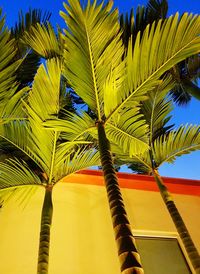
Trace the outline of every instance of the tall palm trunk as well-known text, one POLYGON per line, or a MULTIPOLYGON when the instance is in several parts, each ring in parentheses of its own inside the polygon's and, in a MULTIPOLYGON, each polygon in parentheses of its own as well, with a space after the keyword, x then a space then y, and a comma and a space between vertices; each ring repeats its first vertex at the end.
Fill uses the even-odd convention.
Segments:
POLYGON ((40 274, 48 274, 48 265, 49 257, 50 237, 50 231, 51 227, 53 210, 52 197, 52 185, 47 185, 45 191, 45 196, 42 211, 41 221, 40 236, 39 252, 38 257, 38 266, 37 273, 40 274))
POLYGON ((173 200, 173 199, 166 186, 165 186, 161 177, 156 169, 153 170, 154 177, 158 186, 163 199, 172 218, 180 237, 181 238, 188 255, 193 266, 197 274, 199 274, 200 272, 200 257, 196 248, 187 229, 183 220, 173 200))
POLYGON ((98 128, 99 148, 100 154, 102 167, 104 175, 105 184, 107 192, 109 205, 111 213, 113 226, 115 235, 115 239, 117 244, 118 252, 121 268, 121 272, 125 274, 140 274, 144 273, 140 261, 140 257, 137 251, 135 244, 135 240, 132 234, 130 225, 125 208, 117 177, 113 164, 112 158, 110 150, 110 145, 108 140, 106 137, 104 126, 102 122, 97 123, 98 128))

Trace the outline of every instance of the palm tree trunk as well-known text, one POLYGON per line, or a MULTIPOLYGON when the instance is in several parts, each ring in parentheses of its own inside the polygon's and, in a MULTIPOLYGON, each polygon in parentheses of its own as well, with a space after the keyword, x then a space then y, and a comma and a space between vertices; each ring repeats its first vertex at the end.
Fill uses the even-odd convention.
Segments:
POLYGON ((157 170, 153 170, 154 177, 158 186, 163 199, 172 218, 177 230, 180 237, 181 238, 187 253, 193 266, 193 267, 197 274, 199 274, 200 272, 200 257, 198 252, 185 225, 185 224, 175 204, 172 197, 167 188, 164 184, 162 179, 157 170))
POLYGON ((140 258, 135 245, 135 240, 132 234, 130 225, 125 208, 117 177, 113 164, 112 158, 110 150, 110 144, 106 136, 104 126, 102 122, 98 122, 97 126, 98 128, 99 147, 102 167, 104 176, 105 184, 107 192, 109 205, 111 213, 113 226, 115 235, 115 239, 117 244, 118 252, 121 268, 121 272, 125 274, 140 274, 144 273, 141 265, 140 258))
POLYGON ((48 265, 49 257, 50 237, 50 231, 51 227, 53 210, 52 197, 52 187, 53 186, 50 185, 46 186, 45 195, 42 211, 41 221, 40 236, 39 250, 38 259, 38 266, 37 273, 40 274, 48 274, 48 265))

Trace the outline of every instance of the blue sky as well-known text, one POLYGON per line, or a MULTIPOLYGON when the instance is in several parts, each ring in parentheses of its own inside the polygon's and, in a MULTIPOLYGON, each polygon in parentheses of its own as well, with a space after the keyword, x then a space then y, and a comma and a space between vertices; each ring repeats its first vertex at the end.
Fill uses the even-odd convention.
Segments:
MULTIPOLYGON (((51 21, 54 24, 58 23, 62 27, 64 27, 64 23, 59 14, 59 10, 64 10, 62 3, 64 1, 56 0, 20 0, 0 0, 0 5, 3 9, 3 14, 6 14, 6 20, 8 27, 13 26, 17 19, 19 10, 27 11, 29 7, 36 8, 40 8, 44 10, 52 12, 51 21)), ((177 159, 175 163, 170 165, 166 164, 161 167, 160 170, 161 175, 165 176, 196 179, 200 180, 200 173, 199 169, 200 163, 200 152, 194 152, 189 155, 183 156, 177 159)), ((193 99, 189 106, 176 108, 173 113, 174 115, 173 121, 177 126, 181 124, 189 123, 196 124, 200 124, 200 104, 197 100, 193 99)), ((180 14, 184 12, 200 13, 200 4, 199 0, 168 0, 169 6, 169 15, 173 14, 178 11, 180 14)), ((138 4, 144 5, 148 2, 144 0, 114 0, 115 6, 119 8, 120 12, 126 12, 132 7, 136 8, 138 4)), ((125 168, 124 171, 128 171, 125 168)))

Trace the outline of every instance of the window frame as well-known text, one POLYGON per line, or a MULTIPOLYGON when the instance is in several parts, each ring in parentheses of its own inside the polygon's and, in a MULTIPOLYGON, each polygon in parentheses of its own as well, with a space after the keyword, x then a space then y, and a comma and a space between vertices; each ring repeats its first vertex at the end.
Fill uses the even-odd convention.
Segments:
POLYGON ((191 270, 192 274, 196 274, 196 273, 192 265, 188 255, 182 241, 180 237, 177 232, 158 231, 144 230, 140 230, 132 229, 133 236, 136 237, 159 238, 172 239, 176 239, 179 245, 181 251, 188 265, 190 270, 191 270))

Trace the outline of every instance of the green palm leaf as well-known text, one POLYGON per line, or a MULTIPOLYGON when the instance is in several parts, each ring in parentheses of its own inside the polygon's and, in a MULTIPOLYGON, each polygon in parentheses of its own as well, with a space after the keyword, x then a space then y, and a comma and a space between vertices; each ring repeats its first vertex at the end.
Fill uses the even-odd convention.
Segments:
POLYGON ((25 205, 30 199, 34 194, 38 187, 42 185, 41 178, 30 168, 26 162, 22 160, 18 160, 17 158, 11 158, 4 161, 5 162, 0 162, 0 200, 3 201, 3 206, 8 204, 11 199, 14 199, 17 203, 25 205))
POLYGON ((0 206, 5 207, 3 206, 7 206, 9 202, 14 200, 18 205, 25 207, 30 200, 34 195, 40 186, 36 185, 19 185, 21 186, 16 186, 5 188, 1 190, 0 191, 0 206))
POLYGON ((139 108, 135 107, 134 108, 126 110, 125 110, 118 115, 118 119, 116 119, 111 123, 106 123, 106 128, 105 126, 107 136, 112 143, 118 144, 122 148, 124 152, 128 151, 130 156, 132 156, 135 154, 141 154, 145 152, 148 148, 148 126, 143 119, 143 115, 139 113, 139 108))
MULTIPOLYGON (((14 39, 10 40, 10 34, 7 28, 5 28, 5 19, 6 18, 2 17, 2 12, 0 9, 0 18, 1 16, 0 23, 0 48, 1 52, 0 59, 1 85, 3 85, 4 81, 8 81, 10 77, 13 80, 14 71, 16 70, 19 65, 19 63, 13 63, 11 66, 10 64, 14 57, 16 53, 16 50, 14 46, 14 39)), ((7 89, 11 87, 14 81, 10 81, 10 84, 7 89)))
POLYGON ((172 89, 171 94, 172 97, 175 103, 176 102, 179 106, 187 104, 191 100, 192 96, 199 100, 200 98, 200 89, 198 86, 198 78, 200 77, 200 73, 199 69, 200 65, 200 55, 198 54, 191 57, 175 66, 171 72, 172 75, 176 82, 176 86, 172 89))
POLYGON ((139 154, 140 153, 135 153, 134 155, 130 155, 130 154, 129 150, 125 151, 124 152, 123 147, 118 144, 111 143, 111 148, 113 152, 115 164, 119 166, 124 165, 128 165, 134 172, 138 172, 138 170, 133 168, 135 167, 139 167, 139 172, 143 170, 145 173, 149 173, 151 170, 151 160, 149 154, 149 150, 139 154))
MULTIPOLYGON (((52 126, 51 130, 44 128, 44 121, 47 121, 54 117, 58 117, 59 111, 59 104, 61 69, 60 61, 54 58, 47 61, 46 70, 42 64, 39 69, 34 81, 33 87, 29 95, 28 101, 25 105, 28 113, 31 130, 31 138, 29 138, 31 150, 29 154, 33 154, 34 158, 39 160, 43 170, 48 178, 50 184, 54 183, 62 177, 68 174, 67 171, 68 166, 74 158, 74 152, 77 158, 79 152, 75 152, 78 148, 92 143, 82 138, 75 138, 74 134, 80 134, 86 125, 91 124, 91 118, 86 114, 82 119, 77 115, 75 120, 73 115, 66 112, 64 116, 67 120, 56 119, 61 126, 61 128, 55 130, 52 126), (65 126, 66 134, 65 136, 61 136, 59 131, 62 130, 63 125, 65 126)), ((88 165, 93 162, 88 162, 88 165)), ((76 170, 75 166, 73 170, 76 170)), ((81 156, 80 161, 81 163, 81 156)))
POLYGON ((171 116, 169 115, 173 108, 173 107, 170 95, 168 97, 168 93, 174 85, 174 83, 171 76, 167 76, 169 77, 164 78, 160 85, 157 86, 156 89, 148 93, 149 98, 142 103, 141 107, 141 111, 143 114, 147 123, 149 126, 149 141, 150 143, 156 138, 158 134, 164 133, 165 130, 169 130, 171 128, 169 125, 165 125, 169 122, 171 116))
POLYGON ((53 129, 57 131, 61 131, 61 138, 68 141, 73 142, 77 140, 87 141, 89 138, 91 133, 95 133, 96 131, 96 127, 94 126, 94 122, 92 118, 85 112, 81 112, 80 114, 76 114, 65 111, 64 113, 63 111, 63 119, 52 119, 44 123, 44 126, 47 128, 53 129))
POLYGON ((133 36, 134 41, 139 31, 140 31, 142 34, 148 24, 152 24, 155 20, 156 22, 160 19, 165 19, 167 15, 168 7, 168 5, 167 0, 149 0, 146 6, 140 6, 140 5, 137 7, 135 17, 134 14, 134 9, 132 8, 130 12, 131 13, 122 14, 120 17, 120 23, 123 33, 123 42, 126 48, 128 47, 128 42, 130 37, 133 36))
POLYGON ((30 141, 31 143, 30 147, 36 159, 40 159, 43 169, 49 178, 49 182, 51 182, 54 166, 56 145, 59 135, 60 134, 54 131, 49 131, 44 129, 42 124, 45 120, 58 115, 59 111, 60 80, 61 76, 61 66, 58 60, 53 58, 46 63, 46 70, 43 64, 39 68, 34 81, 33 87, 29 95, 28 102, 25 106, 29 117, 29 121, 31 129, 31 137, 30 141))
POLYGON ((187 126, 182 126, 176 130, 172 131, 171 131, 167 134, 156 139, 153 145, 153 152, 155 161, 157 166, 160 166, 162 163, 167 162, 173 163, 176 158, 181 155, 191 153, 189 152, 195 151, 200 149, 200 126, 186 125, 187 126))
POLYGON ((127 56, 127 72, 129 89, 127 89, 125 94, 121 95, 119 91, 118 104, 110 115, 110 116, 116 113, 130 101, 136 95, 146 94, 147 90, 151 90, 159 84, 158 80, 163 74, 177 63, 190 56, 199 52, 200 36, 199 38, 200 26, 200 16, 188 15, 186 12, 179 21, 178 16, 178 12, 176 15, 168 18, 164 22, 160 20, 157 25, 154 22, 151 27, 147 26, 142 36, 138 33, 134 46, 134 50, 132 50, 132 41, 130 39, 127 56))
POLYGON ((17 71, 17 81, 20 82, 20 88, 24 87, 31 84, 39 66, 41 62, 41 57, 30 49, 28 46, 23 43, 21 43, 21 39, 26 31, 28 32, 30 30, 31 26, 36 26, 37 23, 42 24, 46 24, 46 23, 49 19, 51 15, 50 13, 46 12, 43 15, 41 10, 37 9, 30 9, 24 14, 21 9, 18 14, 18 20, 15 24, 15 26, 11 28, 11 38, 15 38, 15 45, 17 50, 16 59, 23 58, 25 55, 25 57, 22 64, 17 71))
POLYGON ((17 159, 9 159, 4 162, 0 162, 0 171, 1 169, 0 176, 0 190, 11 188, 19 186, 30 185, 40 185, 41 181, 39 177, 32 171, 24 161, 20 161, 17 159))
POLYGON ((36 25, 31 27, 29 30, 25 32, 21 41, 28 45, 36 52, 41 56, 47 59, 49 59, 55 57, 60 57, 62 54, 62 40, 60 34, 57 36, 50 23, 44 24, 42 25, 38 23, 36 25))
POLYGON ((45 24, 50 19, 51 13, 47 12, 45 12, 42 16, 42 11, 39 9, 30 9, 29 7, 29 11, 24 15, 21 9, 18 14, 18 21, 12 29, 11 27, 11 35, 16 38, 23 36, 24 31, 29 31, 30 27, 34 26, 35 25, 40 22, 41 24, 45 24))
POLYGON ((0 133, 1 137, 22 151, 38 164, 40 168, 50 175, 50 164, 52 160, 52 150, 56 142, 58 137, 55 132, 44 130, 42 123, 45 119, 48 119, 54 115, 57 115, 59 111, 59 103, 60 81, 61 70, 60 63, 53 59, 47 62, 47 71, 45 70, 44 65, 41 65, 35 78, 32 90, 29 94, 28 103, 23 102, 30 120, 24 121, 12 121, 6 125, 0 127, 0 133))
POLYGON ((26 87, 18 91, 18 86, 17 86, 12 89, 14 94, 12 96, 2 109, 1 112, 1 117, 3 117, 3 118, 2 122, 6 122, 10 120, 8 119, 19 119, 26 118, 26 115, 23 109, 23 107, 22 100, 26 100, 27 95, 29 91, 29 89, 30 88, 26 87))
MULTIPOLYGON (((0 11, 0 54, 0 107, 0 113, 1 117, 6 116, 6 118, 8 118, 8 114, 7 112, 5 116, 5 112, 4 108, 6 107, 12 97, 12 101, 14 101, 13 95, 14 95, 16 91, 18 86, 16 83, 16 78, 15 73, 22 61, 22 60, 16 61, 18 62, 13 62, 14 57, 15 59, 16 53, 15 43, 14 39, 10 40, 10 34, 7 28, 4 27, 5 23, 5 18, 1 16, 1 9, 0 11)), ((18 102, 18 97, 17 100, 18 102)))
POLYGON ((93 148, 91 149, 84 148, 76 150, 73 154, 69 154, 62 158, 62 160, 57 162, 55 166, 55 170, 57 181, 63 177, 63 174, 68 175, 69 175, 83 169, 89 168, 93 166, 97 166, 100 165, 100 157, 98 152, 93 148))
POLYGON ((102 9, 103 3, 101 3, 98 7, 95 0, 90 6, 89 1, 86 8, 82 9, 79 1, 75 1, 69 0, 70 7, 64 4, 64 6, 70 16, 63 12, 60 13, 64 19, 68 27, 69 31, 65 31, 65 35, 64 37, 65 43, 64 60, 65 58, 64 74, 77 94, 85 101, 93 112, 97 114, 98 119, 101 120, 103 112, 104 85, 112 67, 118 66, 121 62, 123 51, 123 47, 120 38, 118 18, 118 14, 117 10, 111 11, 112 5, 111 0, 102 9))
MULTIPOLYGON (((3 125, 0 125, 0 137, 7 142, 16 149, 18 149, 31 158, 32 158, 32 156, 29 152, 30 145, 30 141, 29 137, 31 136, 31 130, 29 125, 26 120, 13 120, 3 125)), ((0 146, 4 146, 4 142, 0 142, 0 146)))
POLYGON ((31 91, 29 95, 28 104, 37 114, 43 121, 49 118, 54 115, 57 115, 59 111, 59 103, 60 87, 61 69, 61 65, 58 59, 53 58, 53 59, 47 61, 46 66, 46 70, 43 63, 39 68, 34 80, 34 83, 31 91))

